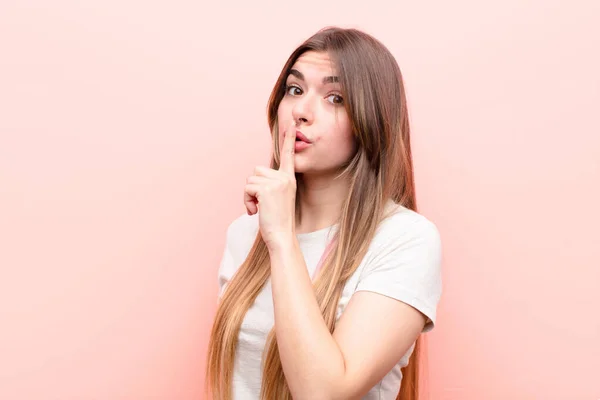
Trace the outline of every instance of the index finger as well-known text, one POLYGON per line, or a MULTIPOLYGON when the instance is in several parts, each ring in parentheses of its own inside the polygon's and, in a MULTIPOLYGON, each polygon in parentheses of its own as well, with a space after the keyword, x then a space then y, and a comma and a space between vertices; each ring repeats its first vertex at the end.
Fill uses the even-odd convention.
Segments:
POLYGON ((284 134, 284 142, 281 148, 280 157, 280 165, 279 170, 293 174, 295 173, 294 166, 294 150, 295 146, 296 134, 296 125, 295 120, 286 130, 284 134))

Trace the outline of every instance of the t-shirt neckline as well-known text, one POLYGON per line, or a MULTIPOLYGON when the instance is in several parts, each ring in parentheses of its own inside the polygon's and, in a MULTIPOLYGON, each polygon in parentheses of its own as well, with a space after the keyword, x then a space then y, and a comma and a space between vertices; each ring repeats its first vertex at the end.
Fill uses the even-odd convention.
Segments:
POLYGON ((301 233, 297 233, 296 236, 299 242, 304 243, 302 242, 307 242, 319 239, 321 239, 331 231, 337 227, 338 223, 310 232, 301 233))

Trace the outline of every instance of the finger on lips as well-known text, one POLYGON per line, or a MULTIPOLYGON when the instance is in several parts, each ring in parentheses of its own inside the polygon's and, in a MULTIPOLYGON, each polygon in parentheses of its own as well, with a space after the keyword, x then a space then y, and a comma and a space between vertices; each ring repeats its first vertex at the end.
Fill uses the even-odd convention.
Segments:
POLYGON ((281 161, 279 169, 290 173, 294 173, 294 151, 296 136, 296 124, 294 120, 291 125, 286 129, 284 136, 284 141, 280 155, 281 161))
POLYGON ((281 147, 279 172, 267 167, 259 166, 255 167, 254 174, 247 179, 244 195, 244 201, 248 215, 255 215, 258 211, 258 194, 260 187, 265 185, 270 179, 281 179, 281 171, 294 176, 294 152, 296 137, 296 124, 294 120, 284 132, 284 142, 281 147))

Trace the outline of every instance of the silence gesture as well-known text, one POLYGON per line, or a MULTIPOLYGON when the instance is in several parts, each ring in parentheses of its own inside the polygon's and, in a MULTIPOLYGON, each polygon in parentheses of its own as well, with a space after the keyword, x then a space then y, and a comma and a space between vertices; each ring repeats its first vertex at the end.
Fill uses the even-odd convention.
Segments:
POLYGON ((286 129, 280 155, 280 166, 278 170, 260 166, 256 167, 253 175, 248 178, 244 193, 244 202, 249 215, 259 213, 259 226, 262 237, 270 249, 295 235, 295 212, 296 184, 294 164, 296 133, 296 127, 294 122, 286 129))

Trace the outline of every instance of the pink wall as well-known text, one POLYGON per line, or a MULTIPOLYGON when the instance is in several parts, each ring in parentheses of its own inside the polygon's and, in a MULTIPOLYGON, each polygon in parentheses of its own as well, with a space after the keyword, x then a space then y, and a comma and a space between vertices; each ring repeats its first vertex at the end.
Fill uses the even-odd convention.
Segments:
POLYGON ((232 12, 229 3, 114 1, 2 1, 0 9, 0 399, 188 400, 201 398, 204 350, 216 299, 216 272, 227 224, 243 211, 242 185, 254 165, 267 162, 269 144, 265 118, 266 98, 285 59, 297 44, 320 27, 331 24, 361 27, 381 39, 395 53, 405 74, 414 128, 414 152, 421 210, 438 224, 445 242, 445 295, 440 307, 439 328, 429 335, 429 393, 432 400, 531 399, 600 399, 600 211, 600 27, 599 1, 453 1, 389 3, 353 1, 336 4, 312 0, 293 5, 240 2, 232 12))

